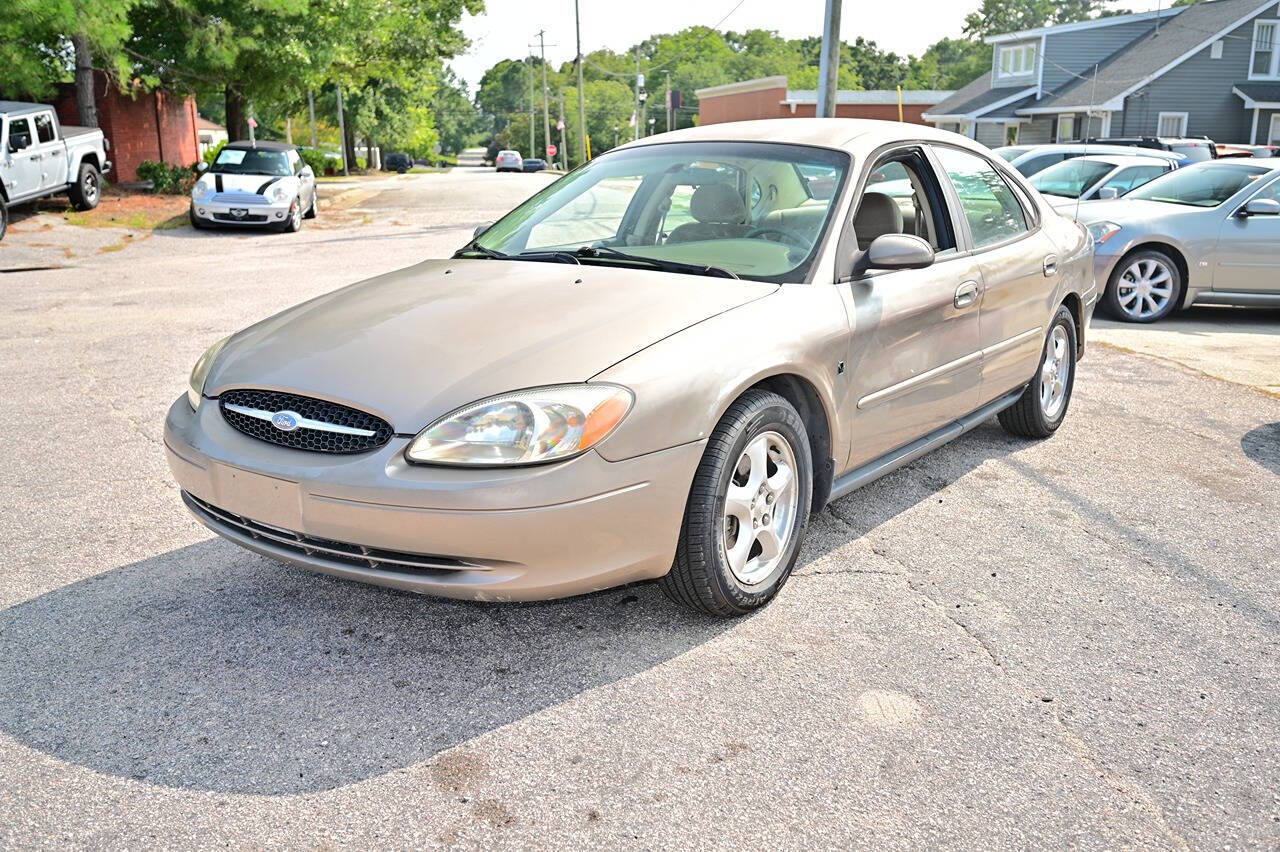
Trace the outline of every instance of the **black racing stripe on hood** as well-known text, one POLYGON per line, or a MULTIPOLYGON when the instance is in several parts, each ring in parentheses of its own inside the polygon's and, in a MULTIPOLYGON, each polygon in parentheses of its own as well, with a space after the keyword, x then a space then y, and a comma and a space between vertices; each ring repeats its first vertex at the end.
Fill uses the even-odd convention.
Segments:
POLYGON ((263 195, 270 186, 281 179, 280 177, 274 177, 264 183, 257 188, 256 194, 263 195))
POLYGON ((215 191, 219 193, 223 193, 223 177, 221 173, 215 173, 215 191))

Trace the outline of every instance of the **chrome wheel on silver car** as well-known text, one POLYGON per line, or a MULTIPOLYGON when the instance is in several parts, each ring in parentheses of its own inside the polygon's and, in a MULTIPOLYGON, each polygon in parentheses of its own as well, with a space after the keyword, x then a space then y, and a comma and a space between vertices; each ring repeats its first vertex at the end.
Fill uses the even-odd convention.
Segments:
POLYGON ((723 539, 724 553, 734 576, 746 586, 756 585, 769 577, 777 567, 794 532, 797 499, 795 455, 786 439, 777 432, 769 431, 754 437, 743 451, 730 479, 725 500, 723 539))
POLYGON ((1058 308, 1049 326, 1038 370, 1025 387, 1017 401, 998 415, 999 422, 1006 430, 1018 436, 1030 438, 1046 438, 1053 434, 1064 420, 1072 393, 1078 342, 1075 317, 1069 308, 1064 305, 1058 308))
POLYGON ((1119 319, 1131 322, 1152 322, 1165 316, 1175 308, 1182 291, 1180 267, 1162 251, 1152 249, 1140 251, 1121 260, 1111 277, 1104 298, 1110 313, 1119 319))
POLYGON ((1055 325, 1047 341, 1045 354, 1040 373, 1040 405, 1046 417, 1052 419, 1057 417, 1066 401, 1066 391, 1071 363, 1069 356, 1069 344, 1066 328, 1061 325, 1055 325))

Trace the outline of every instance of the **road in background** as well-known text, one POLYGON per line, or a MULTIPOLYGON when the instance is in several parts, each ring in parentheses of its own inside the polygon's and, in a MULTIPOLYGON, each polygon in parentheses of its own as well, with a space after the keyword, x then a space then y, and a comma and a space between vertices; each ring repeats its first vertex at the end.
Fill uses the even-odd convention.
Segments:
POLYGON ((647 584, 550 604, 499 606, 440 601, 314 575, 261 558, 213 537, 183 510, 162 456, 162 421, 197 356, 212 340, 297 302, 461 246, 473 229, 545 184, 547 177, 462 171, 326 185, 321 221, 294 235, 162 231, 105 254, 75 244, 72 257, 32 244, 78 236, 35 216, 0 245, 0 269, 37 255, 75 267, 0 275, 0 540, 0 847, 288 846, 648 847, 1121 846, 1274 846, 1280 836, 1280 565, 1274 523, 1280 512, 1280 400, 1151 357, 1092 346, 1063 429, 1047 443, 1012 439, 993 423, 832 506, 814 520, 796 573, 773 606, 738 622, 713 621, 678 609, 647 584))

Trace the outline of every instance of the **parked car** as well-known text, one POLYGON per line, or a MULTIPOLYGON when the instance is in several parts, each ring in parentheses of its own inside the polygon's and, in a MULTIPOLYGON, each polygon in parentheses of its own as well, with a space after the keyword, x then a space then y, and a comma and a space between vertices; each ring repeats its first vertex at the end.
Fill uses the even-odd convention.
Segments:
MULTIPOLYGON (((1135 153, 1130 146, 1116 146, 1078 143, 1070 144, 1007 146, 994 149, 995 153, 1026 177, 1031 177, 1055 164, 1078 157, 1104 154, 1131 155, 1135 153)), ((1181 154, 1151 150, 1141 152, 1145 155, 1157 156, 1168 160, 1176 167, 1190 162, 1181 154)))
POLYGON ((1165 158, 1110 154, 1106 155, 1089 155, 1066 160, 1039 172, 1028 180, 1031 185, 1049 198, 1050 203, 1056 208, 1067 210, 1079 200, 1117 197, 1175 168, 1174 163, 1165 158))
POLYGON ((1090 143, 1136 147, 1153 150, 1164 151, 1183 155, 1189 162, 1200 162, 1216 158, 1216 144, 1207 138, 1172 138, 1148 136, 1140 137, 1118 137, 1090 138, 1085 141, 1090 143))
POLYGON ((5 236, 8 224, 8 208, 51 195, 65 193, 75 210, 93 209, 99 204, 102 188, 102 175, 110 171, 112 165, 106 156, 110 146, 100 129, 61 125, 52 106, 41 104, 0 100, 0 240, 5 236))
POLYGON ((192 226, 199 229, 228 225, 275 228, 289 232, 299 231, 303 218, 314 219, 319 214, 315 175, 299 154, 295 146, 277 142, 238 141, 227 145, 220 151, 211 167, 200 163, 201 175, 193 187, 189 216, 192 226))
POLYGON ((1274 157, 1280 154, 1280 146, 1245 144, 1217 144, 1216 148, 1217 158, 1258 158, 1262 159, 1274 157))
POLYGON ((1091 245, 1084 227, 1059 214, 985 148, 959 135, 913 125, 845 118, 716 124, 653 136, 603 154, 488 227, 449 259, 421 263, 312 300, 217 342, 201 357, 164 425, 166 453, 187 508, 214 532, 248 549, 321 572, 418 592, 492 600, 556 598, 655 577, 674 600, 719 616, 740 615, 767 603, 791 575, 810 513, 995 416, 1014 435, 1052 436, 1066 415, 1094 299, 1091 245), (894 200, 863 184, 872 173, 916 184, 915 215, 906 221, 894 200), (811 196, 806 179, 826 175, 836 188, 828 199, 811 196))
POLYGON ((549 166, 545 160, 538 158, 525 158, 522 164, 522 171, 528 173, 541 171, 546 169, 549 166))
POLYGON ((1096 279, 1106 287, 1101 299, 1111 316, 1130 322, 1153 322, 1191 304, 1280 305, 1280 159, 1232 159, 1200 163, 1162 176, 1116 200, 1082 203, 1078 218, 1089 227, 1096 241, 1096 279))
POLYGON ((521 155, 518 151, 510 150, 500 150, 496 156, 495 161, 495 167, 497 172, 511 171, 518 172, 522 171, 523 167, 523 160, 521 155))
POLYGON ((407 153, 399 152, 393 152, 387 154, 383 159, 383 165, 385 170, 398 172, 400 174, 405 174, 413 167, 413 160, 407 153))

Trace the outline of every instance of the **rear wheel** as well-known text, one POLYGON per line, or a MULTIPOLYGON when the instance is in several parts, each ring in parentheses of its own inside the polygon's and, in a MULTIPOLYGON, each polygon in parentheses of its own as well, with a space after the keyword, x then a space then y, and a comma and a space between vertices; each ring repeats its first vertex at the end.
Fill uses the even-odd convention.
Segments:
POLYGON ((313 193, 310 205, 307 211, 304 215, 304 218, 309 219, 316 219, 318 214, 318 193, 313 191, 313 193))
POLYGON ((718 616, 740 616, 768 603, 785 584, 797 560, 812 499, 812 461, 805 426, 794 408, 783 398, 771 392, 751 390, 733 404, 713 432, 691 487, 672 571, 659 582, 667 595, 685 606, 718 616))
POLYGON ((91 163, 81 163, 76 182, 68 188, 68 196, 74 208, 79 211, 91 210, 97 207, 100 200, 102 179, 99 170, 91 163))
POLYGON ((7 232, 8 220, 9 216, 7 207, 2 199, 0 199, 0 240, 2 240, 7 232))
POLYGON ((1059 308, 1049 329, 1037 372, 1014 405, 999 413, 998 418, 1003 428, 1010 433, 1026 438, 1047 438, 1055 432, 1065 418, 1074 384, 1077 344, 1074 317, 1064 305, 1059 308))
POLYGON ((1103 298, 1108 311, 1113 317, 1127 322, 1150 323, 1168 316, 1176 307, 1181 297, 1183 284, 1179 267, 1166 253, 1151 249, 1137 252, 1123 259, 1113 272, 1103 298))

